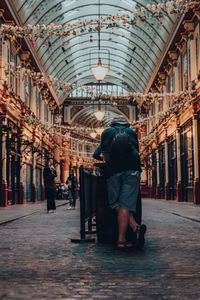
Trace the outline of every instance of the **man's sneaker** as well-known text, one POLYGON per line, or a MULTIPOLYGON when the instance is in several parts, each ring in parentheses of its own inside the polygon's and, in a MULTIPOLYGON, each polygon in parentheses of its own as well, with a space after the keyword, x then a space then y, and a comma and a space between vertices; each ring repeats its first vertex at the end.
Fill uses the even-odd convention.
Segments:
POLYGON ((68 210, 72 210, 73 209, 72 206, 70 206, 66 209, 68 210))

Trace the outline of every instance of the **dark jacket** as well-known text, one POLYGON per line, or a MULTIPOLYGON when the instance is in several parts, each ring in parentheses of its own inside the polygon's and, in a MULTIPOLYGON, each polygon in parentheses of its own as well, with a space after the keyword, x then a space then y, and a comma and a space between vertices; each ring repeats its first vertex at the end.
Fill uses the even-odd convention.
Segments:
POLYGON ((107 177, 109 177, 117 173, 128 170, 136 170, 141 171, 141 167, 139 151, 139 145, 137 135, 135 131, 128 127, 121 125, 117 126, 116 126, 109 128, 108 128, 102 133, 101 138, 101 149, 104 154, 105 152, 106 162, 106 169, 107 177), (114 137, 117 128, 118 129, 122 129, 120 128, 125 128, 125 130, 129 136, 129 140, 132 146, 132 154, 128 155, 123 158, 113 157, 110 154, 110 149, 113 137, 114 137))
POLYGON ((50 189, 55 190, 56 188, 54 180, 57 175, 55 170, 51 170, 49 167, 45 167, 44 170, 43 175, 45 188, 46 188, 50 189))

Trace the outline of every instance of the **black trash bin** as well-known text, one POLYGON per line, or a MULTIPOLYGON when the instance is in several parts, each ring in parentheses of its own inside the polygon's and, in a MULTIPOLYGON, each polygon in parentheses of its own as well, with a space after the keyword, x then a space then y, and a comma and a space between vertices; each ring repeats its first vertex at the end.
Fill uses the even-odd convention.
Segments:
MULTIPOLYGON (((117 217, 117 213, 109 207, 107 195, 106 180, 104 174, 105 164, 101 163, 97 163, 96 166, 99 174, 97 182, 96 203, 96 221, 97 239, 98 243, 117 243, 118 231, 117 217)), ((141 224, 142 212, 141 199, 141 195, 139 192, 136 212, 135 216, 134 216, 138 224, 141 224)), ((133 232, 131 228, 128 228, 127 233, 127 241, 135 243, 136 236, 133 232)))

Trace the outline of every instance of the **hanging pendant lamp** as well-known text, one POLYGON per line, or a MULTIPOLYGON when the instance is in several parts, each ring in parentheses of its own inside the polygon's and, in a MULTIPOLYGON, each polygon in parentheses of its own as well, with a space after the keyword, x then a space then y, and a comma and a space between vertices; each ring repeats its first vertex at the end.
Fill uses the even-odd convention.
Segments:
POLYGON ((99 58, 97 66, 93 67, 90 69, 93 75, 98 82, 103 81, 106 75, 109 71, 109 69, 108 67, 104 67, 102 64, 100 56, 100 32, 101 28, 100 23, 100 0, 98 0, 98 10, 99 22, 98 39, 98 54, 99 58))

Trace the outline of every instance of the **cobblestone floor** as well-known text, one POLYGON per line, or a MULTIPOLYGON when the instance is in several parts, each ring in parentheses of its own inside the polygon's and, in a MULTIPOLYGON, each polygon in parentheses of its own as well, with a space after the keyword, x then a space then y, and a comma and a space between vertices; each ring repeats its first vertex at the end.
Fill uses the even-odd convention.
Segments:
MULTIPOLYGON (((143 220, 148 228, 145 249, 141 252, 136 250, 120 251, 110 245, 90 244, 73 244, 70 240, 79 234, 79 209, 66 211, 66 206, 59 206, 56 213, 46 214, 44 206, 39 207, 38 212, 9 223, 0 226, 0 299, 72 299, 92 299, 96 300, 105 299, 125 299, 158 300, 163 299, 200 300, 200 207, 189 204, 183 204, 154 200, 143 200, 143 220)), ((4 210, 5 214, 9 210, 4 210)), ((1 210, 0 219, 2 214, 1 210)))

